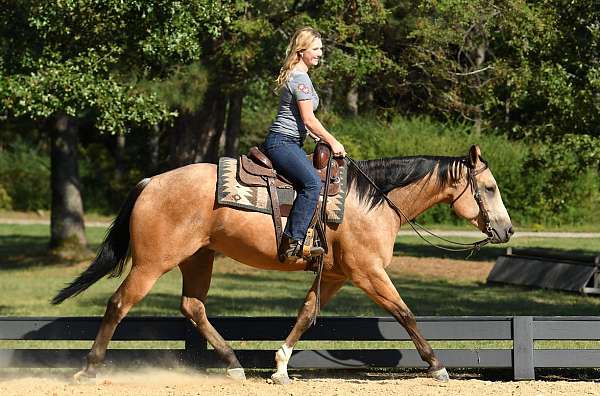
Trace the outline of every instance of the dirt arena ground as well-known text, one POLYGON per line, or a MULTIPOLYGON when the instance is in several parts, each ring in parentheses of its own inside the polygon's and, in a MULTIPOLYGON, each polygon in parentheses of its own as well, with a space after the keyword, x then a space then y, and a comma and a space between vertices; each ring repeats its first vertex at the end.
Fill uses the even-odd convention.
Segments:
MULTIPOLYGON (((142 395, 186 396, 199 395, 241 395, 245 396, 262 395, 276 396, 327 395, 470 395, 478 396, 487 395, 600 395, 600 377, 592 376, 592 380, 579 380, 560 378, 547 381, 511 381, 506 379, 482 380, 469 376, 451 375, 452 379, 444 384, 425 377, 423 372, 405 374, 391 373, 372 373, 340 374, 330 373, 292 374, 293 382, 287 386, 273 385, 265 373, 257 374, 251 373, 245 382, 235 382, 221 375, 215 374, 208 375, 200 372, 182 369, 164 370, 139 370, 101 373, 93 382, 82 384, 73 384, 70 379, 71 372, 52 375, 44 374, 0 374, 0 395, 54 396, 67 395, 135 396, 142 395)), ((484 281, 494 263, 468 262, 456 260, 403 257, 395 258, 388 270, 391 274, 429 278, 442 278, 455 280, 484 281)), ((229 272, 246 271, 244 267, 226 264, 222 270, 229 272)))
POLYGON ((522 382, 500 381, 487 381, 471 379, 454 379, 444 385, 427 378, 414 378, 395 379, 389 376, 369 378, 361 377, 297 378, 288 386, 273 385, 269 379, 257 377, 250 378, 244 382, 235 382, 219 375, 210 375, 187 372, 158 371, 143 370, 134 372, 115 374, 103 374, 93 382, 85 384, 72 384, 65 375, 58 377, 40 377, 4 378, 0 383, 0 394, 4 396, 13 395, 43 395, 47 396, 70 395, 124 396, 155 395, 173 396, 214 395, 241 395, 245 396, 262 395, 274 396, 279 395, 291 396, 312 395, 394 395, 398 394, 411 395, 522 395, 600 395, 600 383, 589 381, 526 381, 522 382))

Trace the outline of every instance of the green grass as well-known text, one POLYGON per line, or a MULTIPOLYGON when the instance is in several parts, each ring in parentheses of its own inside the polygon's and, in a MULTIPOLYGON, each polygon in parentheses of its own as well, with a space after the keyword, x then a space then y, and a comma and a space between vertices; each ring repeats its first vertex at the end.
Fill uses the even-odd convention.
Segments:
MULTIPOLYGON (((0 302, 0 316, 98 316, 104 313, 107 300, 123 279, 102 279, 82 294, 56 307, 48 302, 57 291, 87 267, 88 262, 74 263, 55 262, 45 255, 49 231, 48 226, 30 225, 0 225, 0 288, 2 295, 0 302)), ((399 276, 392 273, 392 279, 402 297, 416 315, 490 315, 494 316, 513 315, 596 315, 600 308, 600 298, 583 296, 573 293, 507 286, 489 286, 481 282, 467 281, 456 281, 440 278, 427 279, 419 276, 399 276)), ((209 316, 295 316, 313 277, 312 273, 301 272, 293 273, 254 270, 226 258, 219 258, 216 263, 207 305, 209 316)), ((130 315, 174 316, 179 314, 181 275, 175 269, 160 279, 146 298, 131 311, 130 315)), ((377 307, 363 292, 349 284, 344 287, 322 314, 332 316, 389 316, 386 312, 377 307)), ((600 239, 525 238, 514 238, 508 246, 548 248, 592 254, 600 252, 600 239)), ((447 254, 427 245, 415 236, 398 237, 394 254, 421 257, 464 257, 466 254, 447 254)), ((434 348, 467 347, 511 347, 505 342, 434 342, 434 348)), ((477 262, 488 262, 504 252, 507 244, 486 247, 469 260, 477 262)), ((87 233, 90 244, 94 249, 101 241, 106 229, 88 226, 87 233)), ((316 347, 357 348, 357 343, 301 343, 300 348, 316 347)), ((236 343, 235 348, 276 347, 278 343, 236 343)), ((578 347, 589 345, 575 342, 552 343, 552 347, 578 347)), ((389 343, 361 343, 360 347, 392 347, 389 343)), ((158 343, 152 347, 180 348, 179 343, 165 344, 158 343)), ((394 343, 394 347, 409 348, 411 343, 394 343)), ((9 342, 0 342, 0 347, 15 347, 9 342)), ((29 347, 49 346, 45 344, 28 343, 29 347)), ((77 347, 88 347, 90 342, 82 342, 77 347)), ((455 238, 461 242, 471 238, 455 238)), ((52 347, 61 347, 59 343, 54 342, 52 347)), ((116 343, 110 347, 121 347, 116 343)))
MULTIPOLYGON (((48 226, 30 225, 0 225, 0 290, 4 291, 0 305, 0 315, 22 316, 103 315, 107 300, 123 279, 103 279, 82 294, 57 306, 47 303, 59 289, 86 268, 88 264, 56 263, 45 255, 48 238, 48 226)), ((393 276, 393 281, 403 298, 417 315, 595 315, 600 307, 600 299, 571 293, 506 286, 487 286, 478 282, 393 276)), ((295 273, 254 270, 225 258, 217 260, 207 307, 210 315, 243 315, 248 316, 275 315, 294 316, 313 278, 312 273, 301 272, 295 273)), ((592 254, 600 253, 600 239, 587 239, 516 238, 507 245, 487 245, 469 261, 489 261, 502 254, 507 246, 548 248, 592 254)), ((163 276, 145 299, 132 310, 131 315, 177 315, 178 311, 182 275, 176 270, 163 276)), ((348 284, 324 311, 324 315, 370 316, 387 314, 369 300, 364 293, 348 284)), ((395 254, 422 257, 437 257, 464 258, 467 254, 443 252, 427 245, 416 236, 401 236, 395 246, 395 254)), ((102 240, 105 230, 100 227, 87 227, 88 241, 94 249, 102 240)), ((459 241, 469 242, 470 238, 454 238, 459 241)))

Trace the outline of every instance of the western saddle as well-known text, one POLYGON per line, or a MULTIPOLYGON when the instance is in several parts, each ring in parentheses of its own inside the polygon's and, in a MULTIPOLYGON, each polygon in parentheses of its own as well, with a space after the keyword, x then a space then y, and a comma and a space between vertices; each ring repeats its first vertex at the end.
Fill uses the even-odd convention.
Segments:
MULTIPOLYGON (((281 245, 282 231, 281 216, 288 216, 291 209, 291 205, 280 205, 276 188, 293 189, 293 184, 284 177, 276 172, 270 160, 259 147, 253 146, 247 155, 241 155, 239 159, 238 174, 240 182, 248 186, 263 186, 268 188, 271 203, 273 220, 275 228, 277 248, 281 245)), ((304 258, 309 259, 308 253, 314 242, 315 228, 319 237, 318 243, 327 251, 327 245, 325 237, 326 211, 327 196, 335 196, 340 190, 340 168, 345 163, 342 158, 331 159, 330 147, 323 143, 317 143, 313 154, 308 156, 321 178, 323 185, 321 192, 322 198, 313 215, 303 250, 304 258), (326 187, 328 194, 322 195, 326 187)))

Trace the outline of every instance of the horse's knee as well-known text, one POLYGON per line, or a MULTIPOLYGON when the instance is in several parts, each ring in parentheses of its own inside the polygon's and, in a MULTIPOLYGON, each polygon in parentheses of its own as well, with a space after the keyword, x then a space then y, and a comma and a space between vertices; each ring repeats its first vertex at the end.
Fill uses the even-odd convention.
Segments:
POLYGON ((296 334, 299 336, 305 332, 310 326, 313 322, 317 314, 316 305, 316 300, 313 298, 308 298, 304 303, 299 311, 296 322, 292 334, 296 334))
POLYGON ((313 321, 317 314, 316 305, 316 301, 312 300, 309 300, 304 303, 298 319, 302 326, 303 330, 307 329, 313 321))
POLYGON ((206 317, 206 310, 204 304, 199 299, 190 297, 183 296, 181 301, 180 310, 183 315, 188 319, 198 324, 206 317))

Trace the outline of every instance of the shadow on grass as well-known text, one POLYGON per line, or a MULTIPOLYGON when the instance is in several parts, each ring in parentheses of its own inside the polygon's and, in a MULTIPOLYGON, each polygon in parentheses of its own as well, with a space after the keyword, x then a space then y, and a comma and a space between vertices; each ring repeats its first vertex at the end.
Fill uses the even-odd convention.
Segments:
MULTIPOLYGON (((29 236, 16 234, 0 236, 0 270, 21 269, 43 266, 55 265, 59 266, 68 265, 88 259, 93 259, 93 255, 84 258, 73 260, 67 260, 64 258, 53 255, 49 248, 49 238, 45 236, 29 236)), ((98 247, 97 243, 89 245, 91 252, 95 252, 98 247)))
MULTIPOLYGON (((431 280, 421 280, 396 277, 392 279, 402 298, 416 315, 421 316, 488 316, 536 315, 540 316, 581 315, 596 315, 600 306, 600 299, 563 292, 507 286, 491 286, 479 283, 471 283, 459 284, 437 279, 431 280)), ((215 283, 219 284, 209 293, 207 301, 207 311, 210 316, 261 316, 268 312, 276 312, 269 315, 294 315, 303 302, 304 295, 310 286, 312 279, 290 281, 288 274, 281 274, 282 277, 247 274, 215 274, 215 283), (263 290, 272 290, 272 294, 263 290), (262 285, 258 291, 257 285, 262 285)), ((389 314, 376 306, 362 291, 351 285, 345 285, 341 291, 323 311, 323 315, 342 316, 388 316, 389 314)), ((179 311, 180 295, 159 292, 150 294, 133 310, 132 315, 140 316, 149 315, 177 315, 179 311)), ((100 297, 92 297, 81 300, 83 305, 105 307, 108 295, 100 297)))

